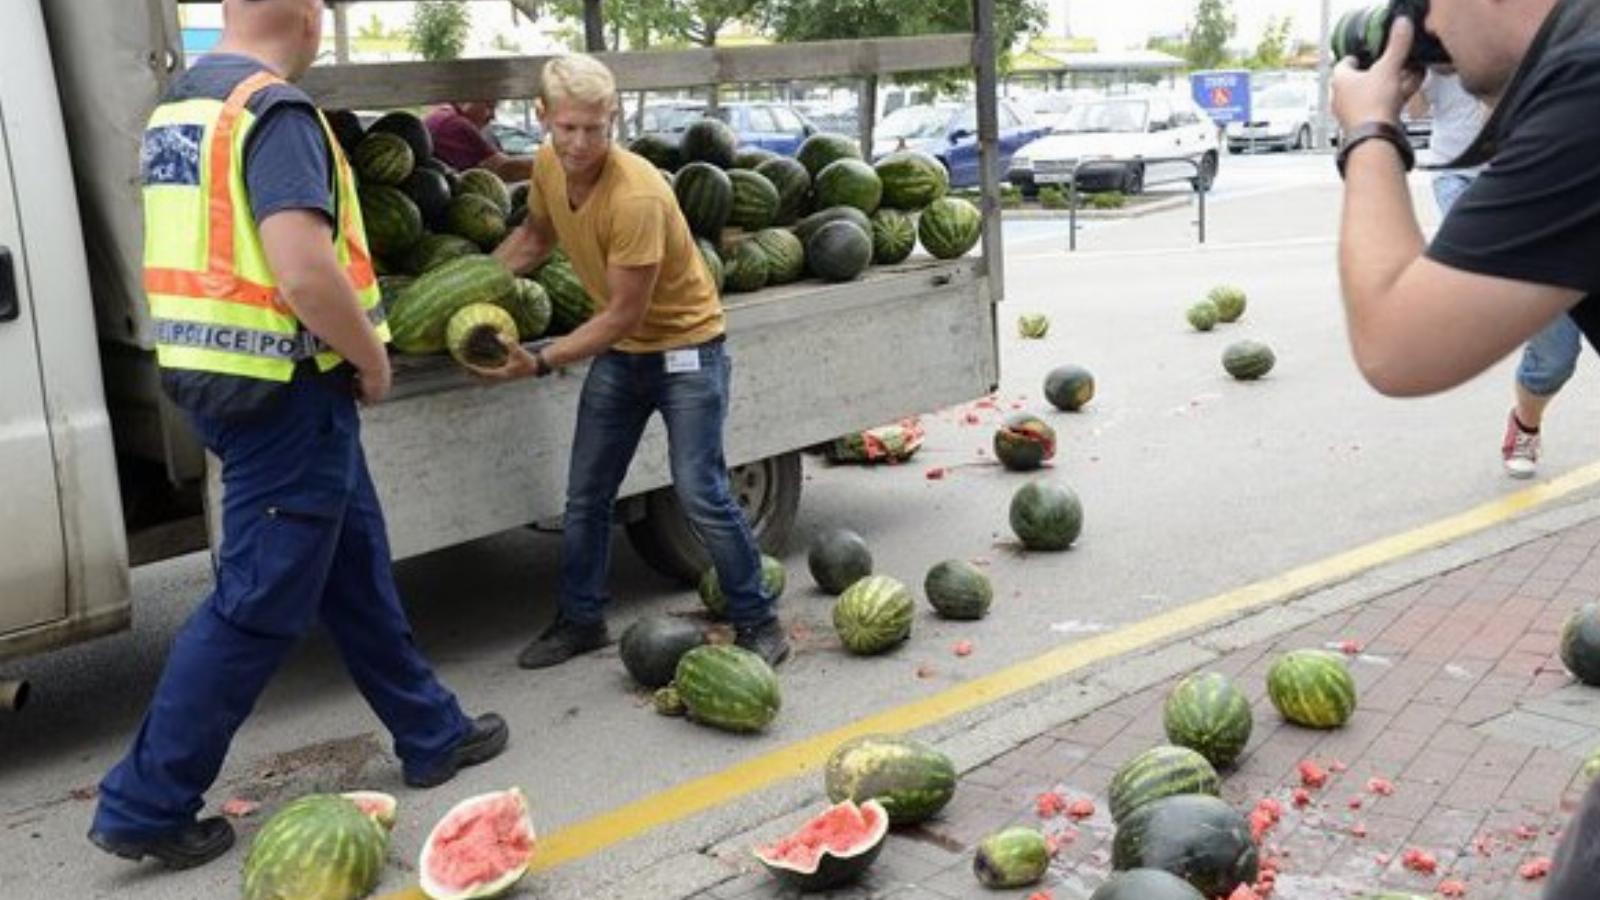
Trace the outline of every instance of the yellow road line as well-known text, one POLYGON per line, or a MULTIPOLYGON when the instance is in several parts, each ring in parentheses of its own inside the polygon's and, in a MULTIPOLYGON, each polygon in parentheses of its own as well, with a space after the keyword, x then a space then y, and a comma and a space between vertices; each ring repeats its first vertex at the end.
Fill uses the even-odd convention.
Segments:
POLYGON ((871 715, 600 814, 541 837, 536 870, 550 869, 820 767, 840 742, 862 734, 913 731, 1104 661, 1169 640, 1174 636, 1421 551, 1469 535, 1600 482, 1600 461, 1460 513, 1353 549, 1090 638, 1066 644, 1038 656, 918 700, 871 715))

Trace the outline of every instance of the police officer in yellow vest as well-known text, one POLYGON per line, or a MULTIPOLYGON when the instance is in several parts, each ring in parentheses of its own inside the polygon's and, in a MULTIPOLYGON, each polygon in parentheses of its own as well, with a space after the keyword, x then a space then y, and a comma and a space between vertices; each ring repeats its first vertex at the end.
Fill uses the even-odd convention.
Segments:
POLYGON ((103 780, 90 840, 109 853, 135 860, 150 856, 175 869, 199 865, 227 851, 234 839, 232 827, 220 817, 196 819, 235 732, 286 655, 318 619, 329 630, 358 689, 391 734, 408 785, 430 788, 500 753, 507 743, 507 725, 492 713, 469 719, 415 647, 395 586, 382 514, 361 449, 356 401, 378 403, 391 386, 384 325, 352 172, 320 113, 291 82, 308 68, 320 47, 322 0, 224 0, 225 32, 218 48, 175 81, 149 121, 142 152, 146 229, 146 284, 164 387, 223 466, 223 531, 214 590, 178 633, 154 697, 129 753, 103 780))

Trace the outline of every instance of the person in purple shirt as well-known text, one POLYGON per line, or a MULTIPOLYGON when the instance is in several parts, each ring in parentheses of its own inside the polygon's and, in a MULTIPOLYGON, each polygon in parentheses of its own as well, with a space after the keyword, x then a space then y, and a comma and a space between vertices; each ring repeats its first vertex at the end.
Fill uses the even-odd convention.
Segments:
POLYGON ((531 176, 532 156, 513 156, 503 153, 483 131, 492 119, 496 103, 490 99, 446 104, 431 111, 425 118, 425 123, 432 137, 435 157, 462 171, 473 168, 483 168, 493 172, 507 182, 525 181, 531 176))

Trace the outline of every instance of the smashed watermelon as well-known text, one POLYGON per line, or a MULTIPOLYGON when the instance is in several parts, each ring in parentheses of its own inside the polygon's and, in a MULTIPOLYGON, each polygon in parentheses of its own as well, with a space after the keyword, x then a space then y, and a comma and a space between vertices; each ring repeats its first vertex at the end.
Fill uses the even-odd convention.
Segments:
POLYGON ((536 849, 536 839, 527 800, 518 788, 480 795, 458 803, 435 825, 424 844, 418 866, 421 890, 432 900, 469 900, 498 896, 510 890, 525 875, 536 849))
POLYGON ((787 885, 807 892, 833 889, 856 881, 865 873, 880 853, 888 832, 888 817, 883 806, 877 800, 868 800, 859 805, 848 799, 832 806, 808 822, 795 832, 772 843, 755 848, 754 854, 774 876, 787 885))

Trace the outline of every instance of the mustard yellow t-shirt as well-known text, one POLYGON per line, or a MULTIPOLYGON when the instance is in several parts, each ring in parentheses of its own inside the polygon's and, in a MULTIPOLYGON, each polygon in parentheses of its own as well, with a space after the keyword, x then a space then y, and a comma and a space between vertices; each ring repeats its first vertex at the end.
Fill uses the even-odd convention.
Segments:
POLYGON ((548 141, 536 153, 529 196, 530 214, 547 218, 553 224, 558 240, 586 291, 603 308, 608 301, 607 266, 633 267, 660 264, 660 270, 644 321, 637 330, 615 346, 626 352, 656 352, 699 344, 723 334, 726 325, 722 305, 669 184, 653 164, 620 147, 612 147, 596 186, 580 207, 574 210, 568 198, 566 175, 548 141))

